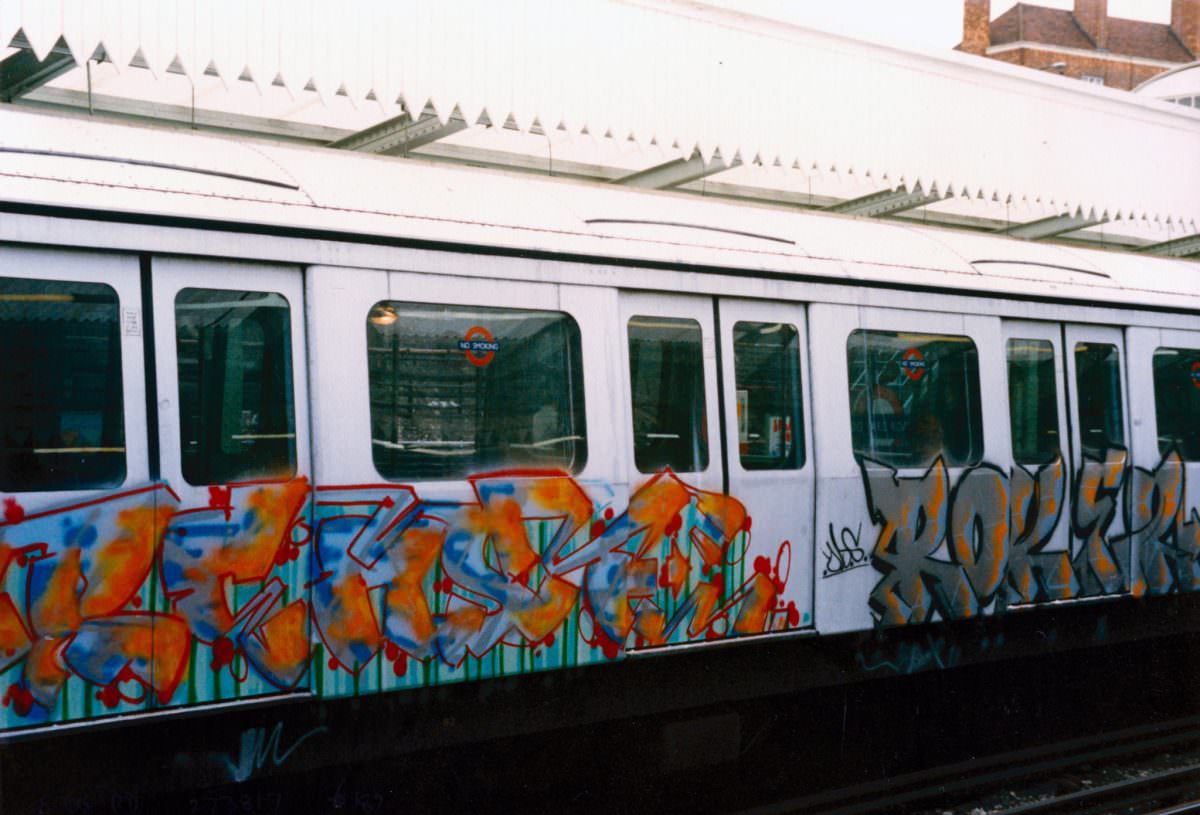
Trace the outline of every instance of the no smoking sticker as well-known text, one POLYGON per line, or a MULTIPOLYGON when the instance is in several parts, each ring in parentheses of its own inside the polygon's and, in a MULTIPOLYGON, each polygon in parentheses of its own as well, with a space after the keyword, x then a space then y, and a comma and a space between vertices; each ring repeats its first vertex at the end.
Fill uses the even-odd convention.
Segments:
POLYGON ((485 327, 473 326, 467 330, 463 339, 458 342, 459 349, 463 351, 468 361, 478 367, 485 367, 490 364, 499 348, 499 344, 485 327))
POLYGON ((899 362, 899 364, 906 376, 913 381, 918 381, 923 377, 926 371, 926 364, 923 356, 918 348, 910 348, 904 352, 899 362))
POLYGON ((1200 361, 1196 361, 1192 363, 1190 371, 1190 378, 1194 387, 1200 390, 1200 361))

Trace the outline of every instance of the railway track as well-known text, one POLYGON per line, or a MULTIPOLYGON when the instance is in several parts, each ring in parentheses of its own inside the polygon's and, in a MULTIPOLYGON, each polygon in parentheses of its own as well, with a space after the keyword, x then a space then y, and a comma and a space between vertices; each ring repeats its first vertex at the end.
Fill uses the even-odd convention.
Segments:
POLYGON ((1132 815, 1177 815, 1200 812, 1200 716, 1186 718, 967 761, 901 777, 790 799, 753 809, 749 813, 811 813, 823 815, 1051 815, 1070 812, 1074 815, 1128 813, 1132 815))

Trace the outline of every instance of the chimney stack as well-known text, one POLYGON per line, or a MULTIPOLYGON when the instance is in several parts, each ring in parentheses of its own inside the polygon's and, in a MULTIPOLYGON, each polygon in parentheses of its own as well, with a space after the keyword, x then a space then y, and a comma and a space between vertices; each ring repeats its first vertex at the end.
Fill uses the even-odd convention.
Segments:
POLYGON ((1108 20, 1107 5, 1107 0, 1074 0, 1074 16, 1077 22, 1100 49, 1107 49, 1107 24, 1108 20))
POLYGON ((1195 58, 1200 59, 1200 0, 1172 0, 1170 25, 1173 31, 1190 51, 1195 58))
POLYGON ((964 0, 963 29, 963 36, 960 48, 963 52, 980 55, 984 55, 990 45, 990 0, 964 0))

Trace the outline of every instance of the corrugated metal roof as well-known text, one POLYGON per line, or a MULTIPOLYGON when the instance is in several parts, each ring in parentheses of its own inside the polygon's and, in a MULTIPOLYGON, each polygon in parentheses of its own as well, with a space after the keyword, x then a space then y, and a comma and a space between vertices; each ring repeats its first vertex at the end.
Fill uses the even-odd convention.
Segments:
POLYGON ((1174 225, 1172 236, 1196 231, 1200 209, 1200 113, 956 53, 923 55, 862 43, 683 0, 454 2, 360 2, 348 8, 314 0, 277 0, 204 4, 183 0, 131 3, 120 0, 49 0, 37 3, 0 0, 0 44, 21 32, 40 58, 48 54, 61 36, 77 59, 103 51, 119 69, 138 61, 160 76, 182 71, 203 108, 205 71, 234 86, 241 76, 262 90, 264 99, 280 86, 295 98, 291 108, 271 113, 280 131, 311 112, 304 87, 345 118, 341 133, 356 131, 407 110, 417 115, 428 107, 441 120, 507 122, 523 132, 586 134, 639 144, 644 151, 723 160, 866 180, 871 189, 907 188, 1012 206, 1033 205, 1100 218, 1150 219, 1174 225))

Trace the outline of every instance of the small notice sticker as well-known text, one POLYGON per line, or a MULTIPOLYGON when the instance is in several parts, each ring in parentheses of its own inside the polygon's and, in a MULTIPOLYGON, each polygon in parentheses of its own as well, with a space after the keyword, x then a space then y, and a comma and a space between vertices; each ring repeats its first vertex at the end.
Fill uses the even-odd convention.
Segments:
POLYGON ((494 338, 490 331, 484 327, 478 326, 473 326, 467 330, 463 339, 458 342, 458 348, 464 352, 467 359, 471 364, 480 367, 486 367, 494 359, 495 355, 500 349, 500 345, 494 338))
POLYGON ((918 348, 910 348, 904 352, 899 363, 903 371, 908 378, 913 381, 918 381, 923 377, 926 371, 926 363, 922 354, 918 348))
POLYGON ((1190 371, 1190 378, 1194 387, 1200 390, 1200 360, 1192 363, 1190 371))
POLYGON ((124 309, 122 312, 122 317, 123 333, 127 336, 141 336, 140 312, 136 309, 124 309))

